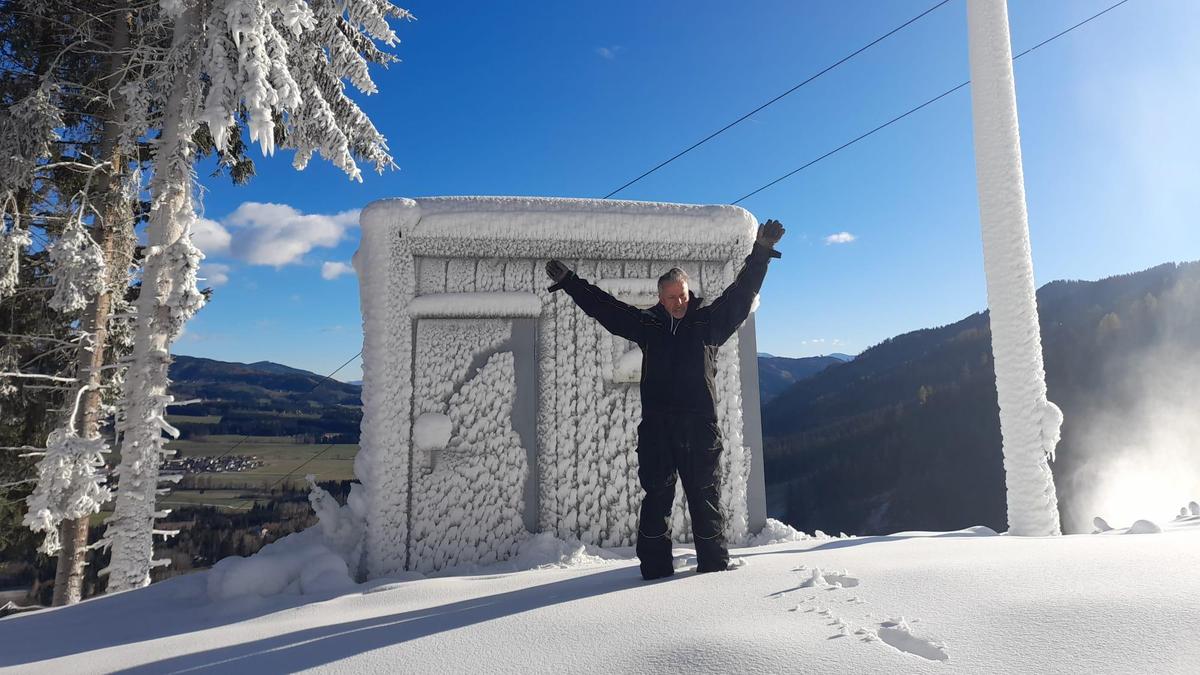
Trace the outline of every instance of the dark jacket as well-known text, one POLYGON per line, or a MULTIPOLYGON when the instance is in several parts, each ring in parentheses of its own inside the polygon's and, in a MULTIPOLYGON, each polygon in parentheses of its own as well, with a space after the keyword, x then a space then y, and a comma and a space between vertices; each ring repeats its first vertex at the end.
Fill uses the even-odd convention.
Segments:
POLYGON ((781 255, 773 249, 756 244, 734 281, 713 304, 701 307, 702 299, 691 294, 689 309, 682 320, 675 321, 661 304, 642 310, 622 302, 572 272, 549 290, 564 289, 579 307, 611 333, 637 343, 643 352, 640 388, 643 416, 676 413, 695 414, 715 422, 715 380, 717 351, 737 330, 747 317, 765 276, 769 260, 781 255))

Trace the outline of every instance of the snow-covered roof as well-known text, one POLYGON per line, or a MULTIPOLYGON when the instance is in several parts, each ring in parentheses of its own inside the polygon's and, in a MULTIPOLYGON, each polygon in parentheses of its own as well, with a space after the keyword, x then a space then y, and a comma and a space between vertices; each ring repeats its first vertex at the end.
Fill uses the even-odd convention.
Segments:
POLYGON ((364 230, 380 228, 399 231, 400 236, 410 238, 414 255, 475 256, 569 257, 721 260, 742 257, 749 251, 757 224, 753 215, 741 207, 726 205, 694 205, 612 200, 532 197, 460 197, 379 200, 365 207, 360 219, 364 230))

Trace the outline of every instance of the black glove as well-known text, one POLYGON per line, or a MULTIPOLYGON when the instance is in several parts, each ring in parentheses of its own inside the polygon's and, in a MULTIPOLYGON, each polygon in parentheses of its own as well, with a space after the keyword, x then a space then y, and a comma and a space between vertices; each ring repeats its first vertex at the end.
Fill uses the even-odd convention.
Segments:
POLYGON ((773 248, 776 243, 783 237, 785 230, 781 223, 777 220, 769 219, 759 227, 756 242, 768 248, 773 248))
POLYGON ((550 260, 546 265, 546 273, 555 284, 559 283, 567 277, 571 270, 559 260, 550 260))

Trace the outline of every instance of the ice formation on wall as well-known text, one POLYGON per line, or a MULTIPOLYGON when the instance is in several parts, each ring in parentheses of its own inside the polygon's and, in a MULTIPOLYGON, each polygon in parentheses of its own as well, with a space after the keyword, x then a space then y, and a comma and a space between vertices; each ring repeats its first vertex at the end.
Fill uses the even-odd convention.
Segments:
POLYGON ((415 371, 414 411, 418 421, 441 415, 449 422, 450 434, 445 446, 432 448, 414 453, 411 510, 410 569, 426 572, 461 564, 498 562, 516 552, 522 530, 524 486, 528 470, 526 452, 510 421, 515 393, 514 355, 508 351, 495 351, 511 338, 511 322, 497 319, 447 319, 418 321, 416 359, 422 366, 415 371), (481 354, 489 354, 483 366, 475 362, 481 354))
POLYGON ((1062 413, 1047 397, 1027 218, 1006 0, 968 0, 968 20, 975 151, 987 287, 1006 476, 1009 527, 1011 534, 1041 536, 1061 533, 1055 488, 1049 464, 1060 437, 1062 413))
MULTIPOLYGON (((516 198, 435 198, 376 202, 362 212, 363 244, 355 259, 361 282, 365 335, 363 441, 354 470, 368 492, 366 573, 376 577, 405 569, 427 571, 504 559, 515 554, 527 528, 604 547, 633 544, 641 495, 637 479, 637 427, 641 414, 637 383, 641 352, 635 344, 612 336, 561 293, 549 294, 542 266, 555 256, 630 304, 648 306, 656 302, 656 277, 674 265, 690 271, 696 291, 707 290, 713 300, 731 281, 750 247, 756 223, 744 209, 610 201, 516 198)), ((725 441, 721 503, 731 541, 743 541, 748 533, 747 487, 752 454, 744 442, 738 336, 721 348, 717 376, 719 424, 725 441)), ((680 487, 673 520, 677 538, 691 534, 680 487)))

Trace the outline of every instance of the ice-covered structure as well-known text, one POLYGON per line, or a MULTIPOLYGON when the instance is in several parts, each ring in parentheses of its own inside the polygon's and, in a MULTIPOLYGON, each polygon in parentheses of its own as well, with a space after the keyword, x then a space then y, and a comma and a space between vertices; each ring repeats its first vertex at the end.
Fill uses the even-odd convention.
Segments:
MULTIPOLYGON (((756 226, 754 217, 742 208, 595 200, 495 197, 448 197, 375 201, 361 212, 362 244, 354 259, 360 282, 364 327, 363 436, 354 469, 366 492, 366 549, 361 574, 374 577, 406 570, 429 571, 457 565, 489 562, 511 557, 525 532, 544 532, 610 547, 633 543, 640 493, 636 470, 636 428, 640 419, 638 346, 610 334, 576 308, 566 293, 549 293, 543 263, 557 257, 620 299, 644 307, 656 303, 656 277, 674 265, 689 271, 695 292, 714 300, 732 280, 752 244, 756 226)), ((721 499, 730 541, 740 541, 763 525, 765 513, 754 322, 753 315, 721 350, 718 369, 719 421, 725 440, 721 499)), ((673 525, 677 538, 691 531, 679 489, 673 525)))
POLYGON ((969 0, 967 8, 974 136, 982 239, 1006 478, 1009 531, 1010 535, 1045 536, 1061 534, 1060 522, 1050 460, 1061 437, 1062 412, 1047 396, 1025 194, 1007 6, 1006 0, 969 0))

